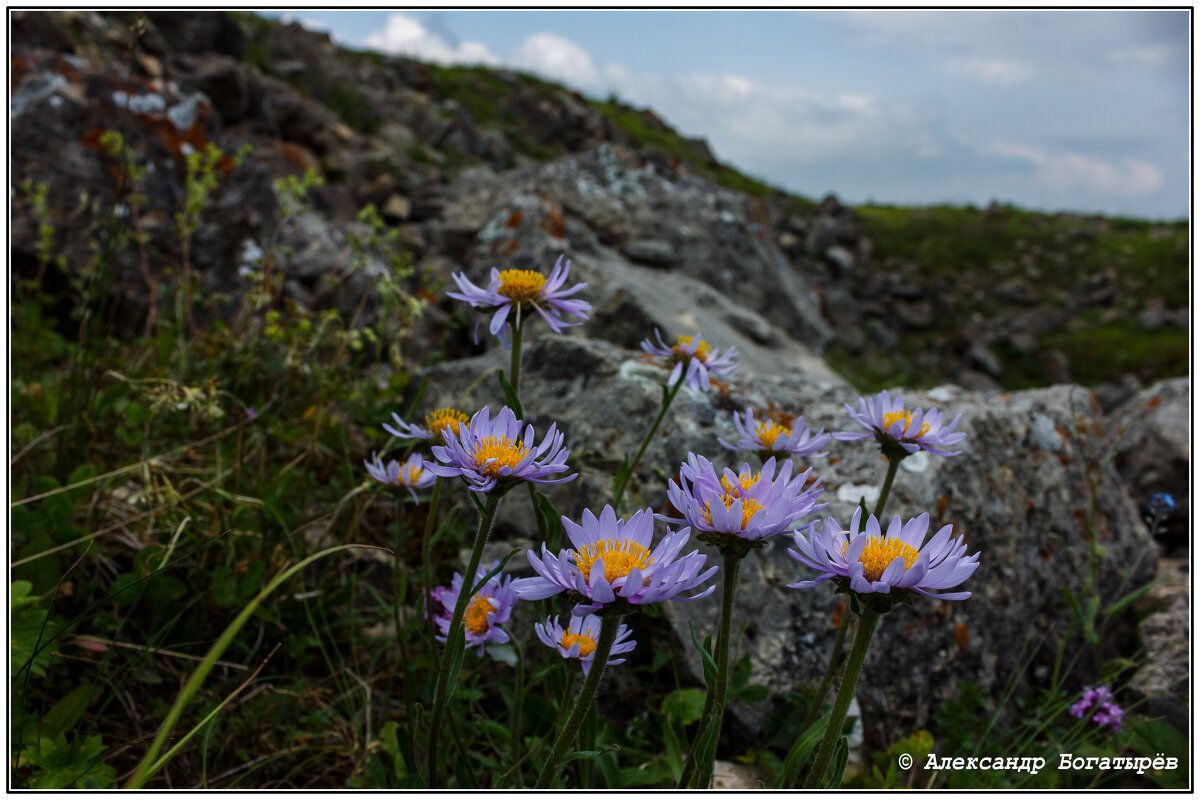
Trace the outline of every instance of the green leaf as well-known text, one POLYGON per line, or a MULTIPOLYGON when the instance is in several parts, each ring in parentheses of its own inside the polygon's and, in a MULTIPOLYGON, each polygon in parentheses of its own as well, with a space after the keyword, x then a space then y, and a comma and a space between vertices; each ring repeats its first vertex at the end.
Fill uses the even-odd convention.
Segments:
POLYGON ((85 712, 92 695, 93 687, 91 683, 84 682, 70 692, 53 706, 40 720, 41 736, 56 737, 69 731, 85 712))
POLYGON ((521 548, 514 548, 501 559, 499 563, 483 576, 472 589, 470 593, 472 597, 482 589, 483 587, 491 578, 500 573, 511 558, 522 551, 521 548))
POLYGON ((735 692, 735 698, 743 702, 750 703, 757 703, 762 701, 768 696, 769 692, 766 686, 759 684, 749 684, 735 692))
POLYGON ((213 601, 219 608, 230 608, 236 601, 236 595, 237 581, 231 568, 227 566, 219 566, 212 571, 210 581, 210 594, 213 601))
POLYGON ((832 759, 832 770, 828 781, 825 785, 825 788, 831 788, 835 789, 840 787, 844 775, 848 757, 848 737, 842 736, 839 740, 832 759))
POLYGON ((543 536, 543 540, 551 551, 556 550, 564 532, 562 521, 562 515, 550 500, 539 491, 534 490, 533 496, 539 520, 539 533, 543 536))
POLYGON ((53 656, 51 648, 42 647, 38 652, 39 640, 43 646, 49 629, 57 626, 46 622, 48 613, 36 607, 28 605, 13 611, 9 630, 10 642, 10 675, 14 677, 27 662, 32 676, 39 677, 45 676, 45 668, 51 663, 53 656))
MULTIPOLYGON (((67 481, 67 485, 72 485, 90 480, 97 475, 97 471, 96 467, 90 464, 80 464, 70 475, 67 481)), ((77 502, 85 499, 89 496, 92 486, 81 486, 66 493, 72 500, 77 502)))
POLYGON ((503 372, 498 372, 497 375, 507 405, 514 413, 519 420, 524 420, 523 410, 517 393, 503 372))
POLYGON ((56 737, 45 737, 22 751, 22 761, 36 768, 29 784, 33 789, 62 789, 85 785, 100 788, 115 788, 115 770, 102 760, 105 749, 100 735, 90 737, 80 744, 79 740, 68 743, 64 734, 60 734, 56 737))
POLYGON ((689 619, 689 631, 693 645, 700 655, 702 662, 705 681, 707 686, 712 687, 715 683, 715 679, 717 672, 717 666, 711 651, 711 635, 706 636, 703 647, 700 643, 697 638, 691 621, 689 619))
POLYGON ((705 698, 705 692, 697 688, 685 688, 673 691, 664 697, 661 707, 661 712, 669 722, 682 726, 691 724, 701 719, 705 698))
POLYGON ((591 759, 608 752, 620 752, 620 746, 614 743, 606 746, 600 749, 577 750, 566 756, 560 763, 560 765, 574 760, 585 759, 591 759))
POLYGON ((1091 645, 1096 646, 1099 644, 1099 638, 1095 628, 1096 617, 1099 612, 1099 598, 1096 594, 1087 598, 1082 621, 1082 631, 1086 641, 1091 645))
POLYGON ((1135 602, 1148 593, 1156 581, 1152 580, 1122 597, 1110 604, 1103 612, 1105 617, 1111 617, 1120 613, 1131 604, 1135 602))
POLYGON ((456 685, 465 652, 465 628, 461 625, 450 632, 450 638, 447 643, 451 650, 450 668, 447 677, 447 684, 448 692, 452 692, 456 685))
POLYGON ((664 724, 662 728, 664 741, 666 749, 665 755, 672 774, 672 780, 677 783, 682 774, 684 764, 681 745, 672 725, 664 724))
POLYGON ((823 735, 826 727, 827 719, 818 719, 800 735, 790 749, 783 764, 783 768, 779 778, 776 782, 775 788, 791 788, 795 785, 800 769, 805 762, 808 755, 819 742, 823 735))
POLYGON ((12 608, 17 608, 26 604, 36 602, 41 598, 31 595, 32 583, 28 581, 19 580, 12 583, 10 589, 10 603, 12 608))

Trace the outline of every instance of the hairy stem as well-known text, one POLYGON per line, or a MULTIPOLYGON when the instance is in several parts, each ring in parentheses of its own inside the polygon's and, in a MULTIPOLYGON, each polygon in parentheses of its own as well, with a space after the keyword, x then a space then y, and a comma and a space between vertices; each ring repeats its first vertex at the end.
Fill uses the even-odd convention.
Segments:
POLYGON ((635 471, 649 443, 652 439, 670 406, 683 384, 682 376, 677 383, 664 392, 660 410, 653 422, 628 468, 623 474, 619 476, 614 489, 614 509, 619 510, 620 503, 629 479, 635 471))
POLYGON ((457 639, 464 636, 463 620, 485 544, 490 533, 502 495, 494 491, 489 493, 481 513, 479 526, 475 542, 447 633, 446 645, 442 653, 435 693, 435 700, 432 714, 429 744, 429 764, 428 769, 430 788, 439 788, 440 779, 438 757, 438 748, 441 729, 448 698, 452 658, 457 639))
POLYGON ((558 772, 559 765, 566 756, 573 744, 584 717, 591 706, 619 627, 619 616, 603 616, 601 620, 601 627, 598 641, 589 672, 567 722, 557 736, 553 749, 536 782, 536 788, 541 789, 549 788, 558 772))
POLYGON ((804 789, 815 789, 820 787, 839 739, 847 711, 854 694, 863 664, 880 615, 867 601, 860 617, 859 625, 846 666, 843 680, 830 715, 816 760, 805 781, 804 789))

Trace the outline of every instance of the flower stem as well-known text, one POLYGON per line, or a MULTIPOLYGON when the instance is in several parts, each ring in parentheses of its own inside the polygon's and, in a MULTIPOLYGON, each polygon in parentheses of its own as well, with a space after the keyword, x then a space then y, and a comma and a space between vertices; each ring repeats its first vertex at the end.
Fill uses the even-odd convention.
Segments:
POLYGON ((434 648, 434 629, 432 601, 431 554, 430 545, 433 525, 439 502, 442 478, 438 476, 434 482, 427 512, 426 522, 423 533, 421 549, 423 572, 423 586, 422 591, 426 624, 427 640, 432 653, 434 648))
MULTIPOLYGON (((852 616, 847 608, 843 612, 841 621, 827 668, 817 693, 800 730, 805 730, 814 722, 823 702, 825 696, 835 678, 852 616)), ((903 457, 891 456, 889 460, 888 470, 873 512, 874 517, 879 520, 889 495, 899 464, 903 457)))
POLYGON ((513 328, 510 366, 508 378, 514 392, 519 399, 522 338, 523 328, 520 304, 518 304, 513 328))
POLYGON ((889 464, 887 473, 873 512, 873 515, 879 520, 891 490, 892 484, 902 457, 896 457, 894 456, 889 458, 889 464))
POLYGON ((635 471, 649 443, 652 439, 670 406, 683 384, 682 376, 675 384, 664 392, 660 410, 643 440, 636 454, 624 472, 618 475, 614 489, 614 508, 619 510, 620 502, 629 479, 635 471))
POLYGON ((440 662, 439 672, 435 692, 435 700, 431 720, 428 769, 430 788, 439 788, 438 743, 449 691, 452 656, 457 638, 464 637, 463 620, 485 544, 489 535, 502 495, 494 491, 488 495, 481 513, 479 527, 462 586, 452 616, 440 662))
POLYGON ((850 622, 853 615, 847 604, 843 604, 843 609, 840 623, 827 668, 823 677, 822 682, 811 704, 804 721, 801 726, 802 731, 806 730, 816 719, 822 705, 825 696, 836 675, 850 622))
POLYGON ((804 789, 815 789, 820 787, 839 739, 847 711, 854 694, 863 664, 880 615, 867 600, 860 616, 859 625, 846 666, 842 682, 829 718, 815 763, 805 781, 804 789))
POLYGON ((710 743, 701 763, 697 764, 697 788, 707 788, 712 776, 716 751, 727 703, 731 619, 740 565, 743 555, 726 554, 724 558, 721 614, 716 645, 717 651, 717 670, 714 695, 714 711, 698 733, 697 739, 703 739, 711 726, 710 743))
POLYGON ((558 766, 572 746, 584 717, 591 705, 617 634, 620 618, 614 615, 602 616, 600 632, 590 669, 565 726, 558 734, 553 749, 536 782, 536 788, 540 789, 549 788, 558 772, 558 766))

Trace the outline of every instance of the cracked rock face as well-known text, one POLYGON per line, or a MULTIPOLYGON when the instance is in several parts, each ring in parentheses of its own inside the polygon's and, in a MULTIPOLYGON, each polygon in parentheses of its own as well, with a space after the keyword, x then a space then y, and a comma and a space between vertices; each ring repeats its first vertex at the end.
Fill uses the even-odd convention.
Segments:
MULTIPOLYGON (((949 415, 963 414, 961 455, 949 458, 922 455, 907 459, 896 477, 884 516, 931 514, 931 534, 946 523, 965 536, 971 552, 981 550, 980 567, 963 587, 975 595, 963 603, 933 600, 898 607, 880 621, 858 690, 867 740, 881 746, 926 724, 963 681, 974 681, 996 695, 1032 653, 1032 665, 1021 680, 1035 683, 1036 666, 1050 664, 1071 614, 1059 586, 1082 589, 1070 565, 1086 570, 1086 533, 1079 520, 1087 501, 1079 467, 1065 444, 1073 406, 1088 408, 1086 388, 1062 386, 1007 395, 979 394, 949 385, 925 392, 902 392, 907 408, 937 406, 949 415)), ((582 337, 545 334, 528 345, 520 390, 527 417, 541 435, 553 421, 564 431, 580 479, 545 491, 562 513, 576 520, 584 508, 599 509, 612 498, 610 477, 625 452, 633 452, 657 410, 664 371, 634 351, 582 337)), ((750 405, 803 414, 810 428, 846 431, 853 424, 842 403, 855 401, 855 391, 824 369, 763 372, 744 366, 727 389, 699 395, 683 388, 647 451, 630 491, 630 506, 666 511, 666 483, 690 451, 732 468, 755 458, 723 449, 716 440, 733 436, 732 412, 750 405)), ((829 584, 801 591, 784 585, 815 576, 786 554, 791 538, 783 536, 747 556, 742 565, 734 619, 752 663, 751 680, 766 685, 774 696, 798 686, 815 687, 821 678, 836 631, 833 621, 840 600, 829 584)), ((1135 587, 1153 577, 1156 551, 1120 477, 1110 469, 1099 484, 1096 534, 1106 554, 1098 570, 1103 602, 1118 586, 1135 587)), ((830 456, 813 461, 814 473, 822 477, 829 514, 846 525, 861 495, 881 484, 887 466, 873 441, 831 442, 830 456)), ((425 405, 451 404, 470 409, 504 402, 494 378, 478 379, 489 368, 507 367, 507 352, 498 349, 481 356, 431 368, 425 405)), ((664 617, 640 622, 652 648, 671 646, 684 655, 685 675, 701 685, 700 662, 690 644, 689 623, 702 635, 717 628, 719 596, 693 603, 667 603, 664 617)), ((503 506, 494 536, 527 548, 536 537, 536 524, 523 491, 513 493, 503 506)), ((768 706, 733 704, 727 734, 741 744, 760 738, 768 706)), ((1114 646, 1123 632, 1118 623, 1111 631, 1114 646)), ((528 572, 519 557, 509 568, 528 572)))

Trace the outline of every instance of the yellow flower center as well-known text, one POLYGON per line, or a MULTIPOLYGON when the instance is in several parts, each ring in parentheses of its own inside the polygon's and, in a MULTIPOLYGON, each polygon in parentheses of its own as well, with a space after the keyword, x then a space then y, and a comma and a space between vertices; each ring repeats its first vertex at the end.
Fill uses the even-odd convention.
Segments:
MULTIPOLYGON (((905 412, 901 410, 886 412, 883 417, 884 429, 887 430, 897 421, 903 419, 905 423, 901 432, 901 438, 903 438, 908 434, 908 430, 913 420, 914 412, 905 412)), ((929 429, 929 423, 923 423, 917 433, 910 438, 918 438, 926 434, 929 429)))
POLYGON ((458 433, 460 425, 467 423, 469 419, 466 414, 455 409, 447 407, 428 413, 425 418, 427 429, 432 432, 438 440, 444 441, 446 437, 443 429, 449 429, 449 434, 454 436, 458 433))
POLYGON ((532 300, 539 296, 546 282, 546 277, 533 270, 510 270, 502 270, 499 274, 500 285, 497 290, 499 294, 503 295, 519 303, 532 300))
POLYGON ((407 485, 413 485, 417 483, 424 471, 422 467, 417 465, 407 467, 408 478, 407 485))
MULTIPOLYGON (((910 545, 897 539, 890 539, 882 537, 869 537, 859 560, 864 566, 864 576, 866 580, 874 582, 878 580, 889 565, 898 556, 903 557, 906 572, 919 557, 919 552, 910 545)), ((848 551, 848 543, 843 545, 842 550, 843 555, 848 551)))
POLYGON ((767 448, 771 448, 776 440, 782 435, 786 437, 791 435, 792 431, 789 427, 780 425, 771 420, 758 424, 757 429, 757 433, 759 438, 767 448))
POLYGON ((594 652, 596 645, 595 640, 584 634, 579 634, 565 633, 561 641, 562 648, 568 649, 574 644, 578 643, 580 648, 579 652, 580 658, 585 658, 594 652))
POLYGON ((604 579, 610 583, 618 578, 627 576, 634 567, 643 570, 653 563, 648 549, 632 540, 624 540, 617 542, 606 539, 590 545, 582 551, 574 551, 574 562, 586 580, 590 577, 592 566, 597 559, 602 559, 604 566, 604 579))
POLYGON ((711 351, 711 347, 701 338, 693 354, 684 353, 685 348, 690 348, 695 338, 694 336, 678 336, 677 343, 672 349, 672 353, 677 360, 684 361, 690 358, 696 358, 705 363, 711 351))
MULTIPOLYGON (((756 513, 765 507, 759 502, 751 498, 742 498, 742 518, 740 529, 744 530, 750 521, 756 513)), ((722 496, 722 501, 726 509, 729 509, 737 498, 737 494, 727 493, 722 496)), ((704 511, 704 516, 707 523, 712 526, 711 503, 706 503, 704 511)))
POLYGON ((511 442, 506 435, 486 437, 475 451, 475 465, 486 474, 498 478, 500 467, 507 466, 514 469, 526 454, 526 448, 522 441, 511 442), (488 459, 494 459, 489 464, 488 459))
MULTIPOLYGON (((726 495, 738 496, 743 495, 758 482, 761 472, 752 473, 748 469, 738 474, 738 485, 733 485, 725 475, 721 475, 720 482, 726 495)), ((732 504, 732 498, 728 498, 725 503, 727 508, 732 504)))
POLYGON ((464 615, 464 623, 467 631, 476 635, 481 635, 487 632, 488 628, 487 615, 494 610, 487 596, 481 591, 472 598, 464 615))

